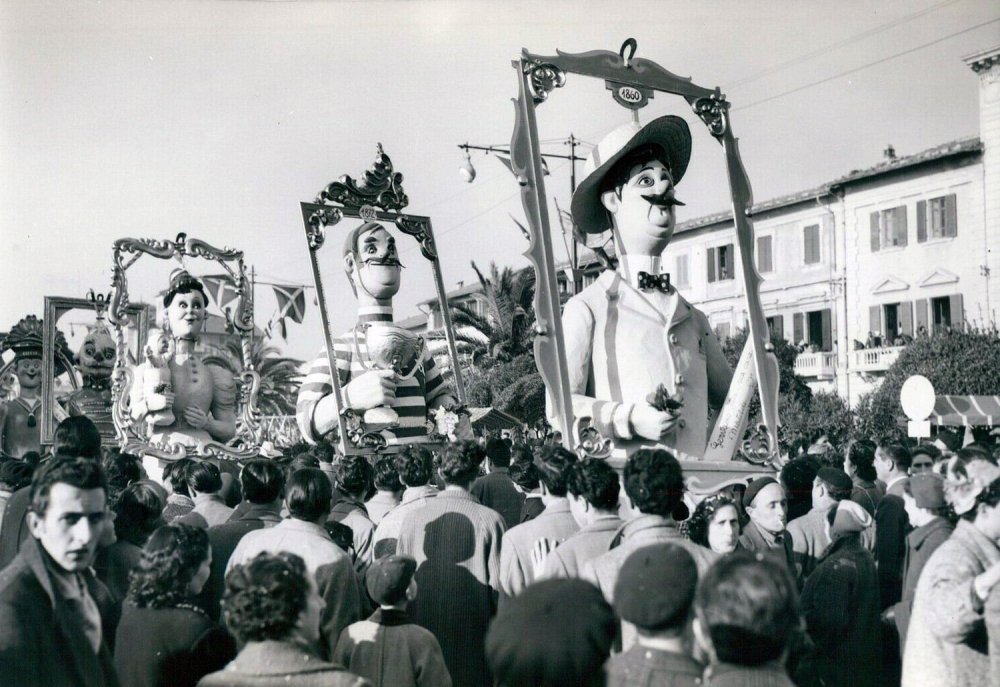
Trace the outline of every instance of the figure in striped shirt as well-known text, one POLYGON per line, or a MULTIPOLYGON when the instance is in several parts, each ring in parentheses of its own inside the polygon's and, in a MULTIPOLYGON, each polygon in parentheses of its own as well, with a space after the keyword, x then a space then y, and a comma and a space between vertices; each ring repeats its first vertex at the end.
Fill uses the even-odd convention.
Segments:
MULTIPOLYGON (((384 369, 385 363, 367 345, 369 330, 393 323, 392 300, 399 290, 401 267, 394 237, 379 223, 367 222, 348 233, 343 250, 344 268, 359 305, 356 325, 334 341, 335 358, 345 407, 365 416, 366 425, 379 426, 389 446, 428 441, 427 423, 429 410, 458 405, 450 389, 444 381, 432 357, 423 346, 412 347, 411 352, 419 357, 413 361, 395 360, 394 369, 384 369)), ((312 364, 299 392, 297 403, 297 419, 302 433, 308 442, 316 443, 337 427, 338 405, 332 389, 328 359, 325 347, 312 364)))

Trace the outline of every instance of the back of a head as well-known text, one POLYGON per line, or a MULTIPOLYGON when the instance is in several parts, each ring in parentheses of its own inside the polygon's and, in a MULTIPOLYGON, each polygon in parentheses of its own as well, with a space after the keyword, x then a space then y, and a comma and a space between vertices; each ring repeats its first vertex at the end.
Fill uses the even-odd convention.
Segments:
POLYGON ((395 492, 400 491, 402 487, 396 467, 396 462, 394 457, 390 456, 384 456, 377 460, 374 467, 374 482, 376 489, 384 491, 395 492))
POLYGON ((853 488, 853 484, 849 476, 841 469, 828 467, 824 467, 816 474, 816 479, 820 481, 825 488, 827 493, 832 500, 839 502, 850 498, 853 488))
POLYGON ((624 469, 624 488, 635 508, 644 514, 670 517, 683 499, 684 487, 683 473, 678 460, 669 452, 662 449, 640 449, 627 459, 624 469))
POLYGON ((785 651, 794 630, 800 625, 795 584, 782 560, 764 556, 758 557, 749 552, 737 551, 718 560, 700 580, 695 599, 695 613, 701 628, 707 633, 719 662, 753 666, 779 659, 785 651))
POLYGON ((213 494, 218 492, 222 487, 222 483, 221 474, 219 468, 210 462, 201 460, 194 460, 186 469, 186 477, 188 488, 201 494, 213 494))
POLYGON ((103 489, 107 494, 107 482, 100 462, 88 457, 59 455, 42 464, 35 472, 30 487, 30 511, 43 518, 48 507, 50 491, 54 484, 62 483, 82 490, 103 489))
POLYGON ((336 467, 337 487, 345 493, 358 498, 365 498, 373 483, 374 471, 371 464, 365 456, 357 455, 347 455, 342 457, 336 467))
POLYGON ((550 494, 558 497, 565 496, 567 492, 567 484, 568 468, 577 462, 578 458, 574 453, 559 445, 541 447, 536 454, 534 462, 539 471, 540 480, 550 494))
POLYGON ((895 465, 895 469, 904 473, 908 472, 912 465, 912 452, 905 446, 898 443, 888 443, 879 446, 877 450, 886 458, 892 460, 895 465))
POLYGON ((310 591, 305 563, 299 556, 285 552, 274 554, 262 553, 244 564, 235 566, 226 577, 226 586, 222 602, 223 613, 226 625, 242 642, 259 641, 286 641, 293 635, 302 613, 306 609, 310 591))
POLYGON ((94 422, 84 415, 68 417, 61 421, 55 430, 53 437, 53 455, 70 455, 91 458, 101 458, 101 436, 94 422))
POLYGON ((433 457, 429 449, 416 445, 409 445, 398 454, 395 459, 395 466, 402 483, 409 487, 424 486, 429 482, 433 472, 433 457))
POLYGON ((18 490, 30 484, 34 471, 33 467, 24 462, 17 460, 9 460, 0 465, 0 484, 5 485, 13 492, 18 490))
POLYGON ((328 514, 332 505, 332 487, 329 480, 321 470, 313 468, 305 468, 292 474, 287 484, 286 491, 286 500, 289 512, 294 518, 311 522, 317 520, 320 516, 328 514))
POLYGON ((540 483, 539 476, 539 471, 533 462, 527 462, 519 460, 511 464, 509 471, 509 476, 513 482, 527 492, 530 492, 538 488, 540 483))
POLYGON ((321 463, 332 463, 336 453, 334 448, 328 441, 323 441, 318 443, 309 450, 321 463))
POLYGON ((462 441, 449 444, 445 447, 440 459, 440 466, 441 476, 447 484, 464 486, 472 482, 478 474, 480 465, 485 457, 482 447, 475 441, 462 441))
POLYGON ((271 503, 282 496, 285 480, 283 471, 276 462, 265 459, 254 459, 245 464, 240 474, 240 480, 244 498, 251 503, 263 505, 271 503))
POLYGON ((575 496, 584 498, 586 502, 596 509, 608 511, 616 511, 618 506, 620 489, 620 481, 617 473, 606 460, 589 458, 570 465, 568 469, 567 480, 567 491, 575 496))
POLYGON ((491 466, 503 468, 509 466, 511 461, 511 452, 508 443, 502 439, 496 438, 488 440, 485 451, 491 466))
POLYGON ((118 538, 141 546, 149 535, 162 523, 161 515, 165 505, 155 487, 150 484, 140 482, 130 485, 122 492, 114 508, 116 516, 114 524, 118 538))
POLYGON ((194 463, 193 459, 186 458, 182 458, 172 463, 168 463, 163 472, 163 477, 164 481, 169 481, 173 492, 185 496, 191 496, 187 479, 187 472, 190 465, 194 463))
POLYGON ((780 480, 789 496, 809 500, 814 480, 821 465, 820 461, 814 456, 801 456, 790 461, 781 469, 780 480))
POLYGON ((874 442, 864 439, 860 439, 850 443, 847 452, 847 459, 854 467, 861 478, 870 481, 876 479, 877 475, 874 468, 874 464, 876 449, 874 442))
POLYGON ((122 489, 141 478, 141 468, 139 456, 118 451, 112 451, 101 461, 110 487, 122 489))
POLYGON ((579 579, 552 579, 533 583, 516 597, 502 605, 487 634, 485 642, 486 658, 497 685, 501 687, 519 687, 526 684, 535 687, 595 687, 605 684, 602 666, 608 658, 618 622, 600 590, 590 583, 579 579))

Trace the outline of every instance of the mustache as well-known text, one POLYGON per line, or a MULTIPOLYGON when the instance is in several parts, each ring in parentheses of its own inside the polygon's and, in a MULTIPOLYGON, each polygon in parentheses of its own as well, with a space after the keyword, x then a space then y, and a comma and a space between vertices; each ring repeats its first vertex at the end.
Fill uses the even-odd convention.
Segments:
POLYGON ((396 257, 381 257, 383 258, 373 257, 365 260, 364 263, 367 265, 397 266, 398 267, 403 268, 404 266, 396 257))
POLYGON ((662 193, 642 195, 645 200, 651 204, 659 206, 686 206, 685 203, 675 198, 674 190, 672 188, 662 193))

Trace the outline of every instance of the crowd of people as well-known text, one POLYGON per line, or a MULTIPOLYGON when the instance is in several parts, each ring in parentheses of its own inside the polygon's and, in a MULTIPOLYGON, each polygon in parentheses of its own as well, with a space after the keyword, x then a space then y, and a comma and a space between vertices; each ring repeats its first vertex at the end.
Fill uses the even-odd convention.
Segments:
POLYGON ((432 450, 418 444, 376 459, 339 455, 327 444, 295 446, 279 458, 256 458, 240 466, 214 459, 180 459, 167 465, 162 484, 147 478, 137 457, 101 448, 100 435, 87 418, 73 417, 58 425, 51 454, 33 465, 13 459, 0 466, 0 682, 27 687, 341 685, 412 686, 869 685, 1000 685, 1000 471, 994 447, 977 442, 962 448, 859 440, 839 449, 821 442, 791 459, 778 474, 731 482, 709 496, 687 494, 681 464, 665 449, 634 451, 619 474, 605 461, 577 456, 553 442, 461 441, 432 450))

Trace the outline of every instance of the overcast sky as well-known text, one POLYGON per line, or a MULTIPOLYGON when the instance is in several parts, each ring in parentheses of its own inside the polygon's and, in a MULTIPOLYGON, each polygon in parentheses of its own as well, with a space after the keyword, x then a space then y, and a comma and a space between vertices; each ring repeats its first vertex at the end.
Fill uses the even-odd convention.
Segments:
MULTIPOLYGON (((379 141, 404 177, 410 212, 432 216, 448 288, 475 279, 468 262, 523 266, 525 242, 507 215, 523 218, 515 180, 492 156, 473 155, 479 178, 467 185, 457 174, 464 157, 456 144, 509 144, 517 85, 510 63, 524 46, 538 54, 618 48, 630 35, 638 40, 638 54, 704 86, 721 86, 734 106, 733 125, 758 201, 813 186, 877 162, 890 142, 902 156, 979 132, 977 79, 960 58, 1000 44, 997 3, 978 0, 731 2, 333 2, 0 0, 0 331, 30 312, 41 316, 44 295, 82 297, 89 288, 109 289, 112 242, 121 237, 173 238, 181 230, 214 244, 242 249, 262 281, 312 284, 298 204, 344 173, 358 176, 372 161, 379 141)), ((591 144, 628 117, 598 81, 572 78, 539 109, 540 135, 550 153, 568 152, 558 141, 572 133, 591 144)), ((664 112, 686 116, 695 135, 692 164, 678 192, 686 202, 680 221, 727 209, 723 154, 681 100, 659 95, 641 115, 644 122, 664 112)), ((403 236, 404 289, 395 306, 398 319, 415 313, 416 302, 434 297, 429 266, 403 236)), ((353 321, 355 306, 337 260, 339 239, 327 250, 329 306, 338 332, 353 321)), ((153 299, 173 265, 146 258, 130 271, 132 300, 153 299)), ((289 353, 312 358, 323 337, 311 294, 306 321, 289 325, 289 353)), ((569 167, 555 162, 546 185, 564 208, 569 203, 569 167)), ((265 325, 276 303, 267 286, 257 288, 257 322, 265 325)), ((216 271, 192 261, 193 272, 216 271)))

